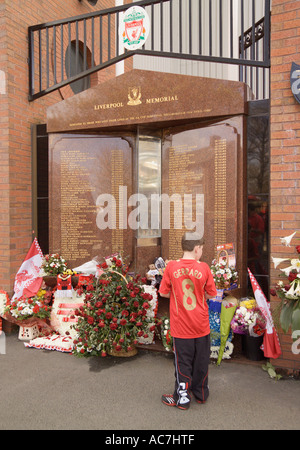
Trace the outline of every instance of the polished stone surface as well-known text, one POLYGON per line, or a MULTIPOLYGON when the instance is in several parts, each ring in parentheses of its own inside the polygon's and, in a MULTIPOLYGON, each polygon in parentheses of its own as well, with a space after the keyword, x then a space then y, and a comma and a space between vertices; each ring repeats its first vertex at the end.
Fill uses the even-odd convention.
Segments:
MULTIPOLYGON (((94 258, 102 258, 121 251, 132 260, 133 232, 128 228, 122 229, 122 212, 123 204, 127 205, 127 201, 132 192, 132 142, 129 136, 125 139, 120 137, 108 136, 74 135, 52 134, 50 140, 49 164, 50 168, 49 204, 50 216, 50 246, 51 252, 59 252, 68 262, 69 267, 75 267, 94 258), (127 189, 119 192, 119 185, 127 189), (115 203, 110 202, 115 198, 115 203)), ((124 215, 124 224, 127 220, 127 210, 124 215)))
MULTIPOLYGON (((245 119, 247 112, 247 86, 238 82, 146 71, 134 70, 47 108, 47 129, 50 135, 50 249, 61 253, 75 266, 95 257, 102 257, 120 250, 134 261, 132 268, 142 273, 153 261, 153 257, 162 255, 165 259, 176 258, 181 255, 180 242, 182 233, 196 221, 198 230, 204 233, 206 243, 203 258, 209 265, 216 254, 216 245, 234 242, 236 250, 238 270, 246 276, 246 222, 245 119), (134 231, 122 228, 117 221, 115 229, 100 230, 97 223, 99 213, 106 207, 98 200, 101 194, 113 194, 117 199, 117 220, 120 207, 126 213, 126 201, 132 193, 137 192, 137 146, 136 141, 138 126, 148 130, 148 134, 159 133, 162 137, 162 194, 179 195, 184 206, 189 210, 177 230, 174 219, 179 220, 177 212, 170 209, 170 229, 163 229, 161 243, 151 247, 138 244, 134 231), (118 197, 119 186, 127 186, 127 197, 122 199, 118 197), (190 195, 191 204, 183 195, 190 195)), ((246 286, 245 276, 242 285, 246 286)))
POLYGON ((175 202, 171 202, 170 226, 162 232, 162 254, 165 259, 178 259, 182 255, 181 246, 181 238, 184 231, 197 231, 206 238, 202 260, 210 264, 217 255, 216 246, 228 243, 234 243, 237 260, 237 267, 241 273, 245 263, 246 253, 244 232, 246 215, 244 198, 246 186, 245 167, 243 142, 244 124, 243 115, 210 124, 197 128, 189 126, 169 128, 165 133, 163 145, 162 168, 162 192, 174 196, 175 202))
POLYGON ((133 70, 63 101, 48 108, 47 113, 47 131, 52 132, 99 129, 142 124, 156 124, 161 128, 174 122, 241 114, 245 113, 246 85, 239 82, 157 72, 133 70))

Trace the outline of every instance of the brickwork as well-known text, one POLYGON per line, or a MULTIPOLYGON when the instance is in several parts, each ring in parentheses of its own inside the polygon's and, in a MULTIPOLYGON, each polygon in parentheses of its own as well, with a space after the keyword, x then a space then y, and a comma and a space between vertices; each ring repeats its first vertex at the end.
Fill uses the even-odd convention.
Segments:
MULTIPOLYGON (((54 0, 25 2, 21 0, 12 0, 8 2, 0 0, 0 35, 1 39, 0 56, 0 128, 1 132, 0 149, 0 196, 1 200, 0 209, 0 287, 12 295, 14 278, 30 246, 32 239, 31 153, 32 149, 31 128, 32 124, 45 123, 47 107, 71 95, 67 89, 55 92, 33 102, 28 102, 28 47, 27 34, 29 26, 78 15, 115 6, 115 0, 101 0, 101 6, 92 7, 86 0, 66 0, 62 1, 54 0)), ((115 67, 110 67, 92 78, 92 85, 103 81, 115 75, 115 67)))
MULTIPOLYGON (((271 96, 270 100, 271 106, 271 144, 270 185, 271 196, 270 215, 270 247, 272 256, 281 257, 295 256, 295 247, 288 248, 280 244, 280 238, 289 235, 297 230, 300 237, 300 133, 300 105, 295 99, 292 93, 290 83, 290 73, 292 61, 300 65, 300 2, 288 0, 272 0, 271 30, 271 96)), ((280 340, 283 352, 282 358, 271 362, 278 367, 282 367, 291 371, 300 371, 300 355, 293 354, 291 350, 292 344, 291 336, 280 333, 280 340)), ((278 280, 279 270, 274 270, 271 262, 271 287, 278 280)))

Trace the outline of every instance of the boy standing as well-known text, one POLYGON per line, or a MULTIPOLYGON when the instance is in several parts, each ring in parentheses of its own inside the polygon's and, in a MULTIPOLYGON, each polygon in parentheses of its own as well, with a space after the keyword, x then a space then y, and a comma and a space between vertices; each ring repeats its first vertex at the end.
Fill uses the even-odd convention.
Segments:
POLYGON ((181 241, 183 253, 182 259, 175 261, 170 261, 166 267, 160 287, 159 294, 170 299, 170 329, 173 341, 175 372, 175 389, 173 394, 162 396, 162 402, 169 406, 176 406, 181 409, 189 409, 192 391, 198 403, 204 403, 207 399, 209 394, 208 385, 208 369, 210 353, 210 336, 209 313, 206 299, 215 297, 217 293, 214 281, 209 266, 205 263, 199 261, 202 255, 204 240, 197 234, 185 233, 181 241))

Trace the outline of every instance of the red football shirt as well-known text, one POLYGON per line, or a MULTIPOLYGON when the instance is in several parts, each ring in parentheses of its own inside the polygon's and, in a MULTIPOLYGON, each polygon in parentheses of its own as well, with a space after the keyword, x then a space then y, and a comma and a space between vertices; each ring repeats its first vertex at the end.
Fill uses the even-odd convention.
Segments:
POLYGON ((172 337, 185 338, 195 338, 204 336, 210 333, 209 316, 208 306, 205 297, 205 292, 212 297, 217 295, 215 284, 209 267, 206 263, 197 261, 192 259, 181 259, 177 261, 171 261, 167 264, 159 290, 160 294, 168 294, 170 291, 170 329, 172 337))

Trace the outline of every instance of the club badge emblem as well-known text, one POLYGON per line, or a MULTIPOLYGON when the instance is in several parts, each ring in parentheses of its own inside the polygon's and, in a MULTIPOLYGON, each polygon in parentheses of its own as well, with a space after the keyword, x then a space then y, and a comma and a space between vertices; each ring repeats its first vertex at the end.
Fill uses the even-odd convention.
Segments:
POLYGON ((145 43, 149 33, 150 26, 150 22, 149 17, 145 9, 141 7, 134 6, 125 11, 124 15, 120 23, 119 31, 124 47, 129 50, 135 50, 141 48, 145 43))

